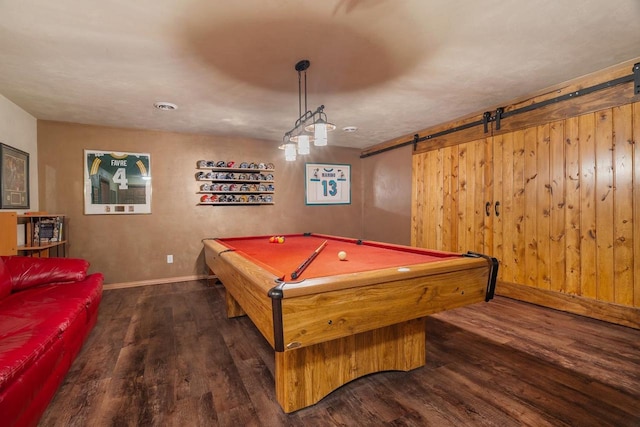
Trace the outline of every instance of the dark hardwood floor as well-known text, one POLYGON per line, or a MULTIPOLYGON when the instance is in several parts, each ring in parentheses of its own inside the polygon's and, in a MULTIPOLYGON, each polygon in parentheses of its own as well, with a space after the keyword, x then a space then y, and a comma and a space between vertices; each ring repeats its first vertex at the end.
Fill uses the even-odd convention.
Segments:
POLYGON ((383 372, 355 380, 329 395, 318 404, 291 414, 284 414, 275 400, 273 374, 273 351, 247 318, 227 319, 224 312, 224 287, 200 281, 105 291, 97 325, 41 421, 40 426, 458 426, 640 426, 640 331, 502 298, 428 317, 427 366, 408 372, 383 372))

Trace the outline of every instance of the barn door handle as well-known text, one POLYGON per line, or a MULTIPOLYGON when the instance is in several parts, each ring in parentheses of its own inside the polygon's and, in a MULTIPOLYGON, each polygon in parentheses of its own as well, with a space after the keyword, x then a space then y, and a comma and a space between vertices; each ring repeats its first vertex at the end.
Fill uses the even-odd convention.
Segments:
POLYGON ((486 202, 485 209, 486 216, 488 217, 490 216, 490 212, 491 202, 486 202))
POLYGON ((499 205, 500 207, 500 203, 498 200, 495 204, 495 213, 496 217, 499 217, 500 216, 499 205))

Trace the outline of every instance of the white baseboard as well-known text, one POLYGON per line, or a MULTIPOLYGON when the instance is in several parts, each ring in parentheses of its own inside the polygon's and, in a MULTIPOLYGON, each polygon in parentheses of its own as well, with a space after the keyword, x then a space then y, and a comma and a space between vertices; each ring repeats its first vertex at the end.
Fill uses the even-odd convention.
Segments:
POLYGON ((128 288, 134 287, 173 283, 210 279, 216 279, 216 275, 194 275, 192 276, 172 277, 170 278, 154 279, 140 281, 126 282, 107 284, 103 285, 103 290, 108 290, 128 288))

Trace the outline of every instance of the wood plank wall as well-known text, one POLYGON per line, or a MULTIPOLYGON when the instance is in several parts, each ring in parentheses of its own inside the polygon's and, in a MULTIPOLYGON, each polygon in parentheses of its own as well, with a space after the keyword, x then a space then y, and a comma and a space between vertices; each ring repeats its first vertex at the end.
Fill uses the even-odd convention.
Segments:
MULTIPOLYGON (((583 114, 561 118, 549 113, 552 120, 521 127, 454 144, 436 144, 416 150, 413 157, 412 245, 459 252, 478 251, 496 256, 500 262, 498 293, 531 302, 634 327, 640 329, 640 149, 635 142, 640 137, 640 102, 624 102, 620 105, 610 106, 583 114)), ((594 109, 597 103, 572 110, 594 109)))

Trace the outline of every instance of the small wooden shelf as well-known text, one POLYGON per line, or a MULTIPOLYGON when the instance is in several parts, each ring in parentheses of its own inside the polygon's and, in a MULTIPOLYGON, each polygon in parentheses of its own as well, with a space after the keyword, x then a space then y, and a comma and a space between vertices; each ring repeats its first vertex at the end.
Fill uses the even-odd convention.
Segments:
POLYGON ((35 212, 31 214, 18 214, 14 212, 0 212, 0 251, 0 255, 23 255, 37 257, 66 256, 66 251, 68 228, 66 216, 62 214, 51 214, 40 212, 35 212), (43 237, 40 233, 36 239, 35 234, 43 231, 45 223, 54 224, 46 229, 52 233, 52 237, 43 237))
POLYGON ((62 240, 64 241, 54 242, 44 243, 40 245, 29 246, 23 245, 25 246, 18 246, 17 249, 19 251, 36 251, 45 249, 52 248, 62 245, 65 245, 67 242, 67 240, 62 240))

